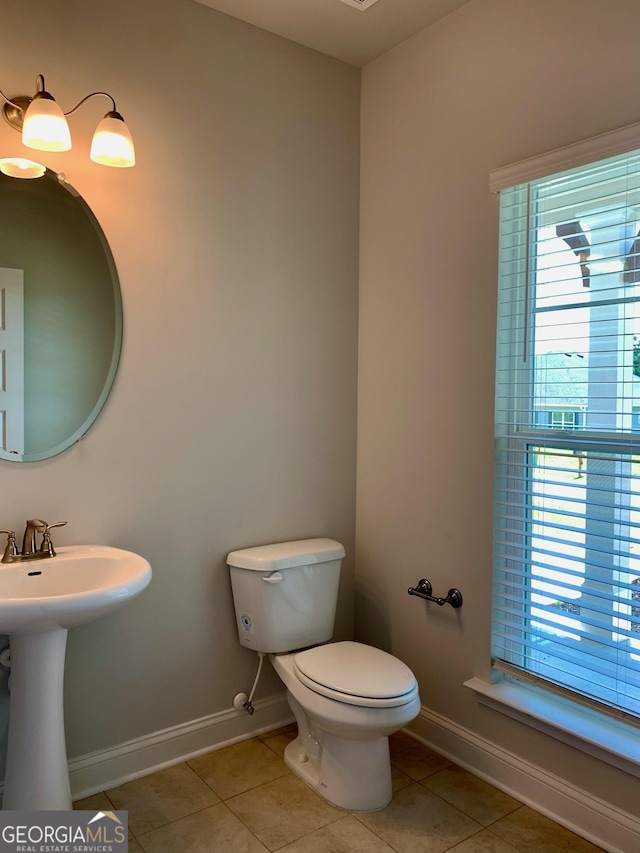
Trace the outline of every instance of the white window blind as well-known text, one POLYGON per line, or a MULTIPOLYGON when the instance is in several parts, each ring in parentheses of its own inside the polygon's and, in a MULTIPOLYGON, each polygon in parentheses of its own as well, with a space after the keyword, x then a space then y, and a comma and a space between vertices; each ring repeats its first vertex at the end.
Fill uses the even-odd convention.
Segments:
POLYGON ((493 657, 496 667, 521 675, 640 724, 640 149, 501 189, 496 404, 496 461, 494 531, 493 657))

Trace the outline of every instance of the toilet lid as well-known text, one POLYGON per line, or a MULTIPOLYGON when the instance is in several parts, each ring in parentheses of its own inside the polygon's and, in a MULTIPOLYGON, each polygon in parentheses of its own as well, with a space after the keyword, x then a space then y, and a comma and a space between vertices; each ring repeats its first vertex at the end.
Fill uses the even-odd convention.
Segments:
POLYGON ((316 692, 354 704, 394 706, 404 704, 412 698, 408 695, 416 690, 416 680, 410 669, 395 657, 374 647, 353 642, 338 642, 315 647, 296 654, 294 658, 296 673, 301 681, 316 692))

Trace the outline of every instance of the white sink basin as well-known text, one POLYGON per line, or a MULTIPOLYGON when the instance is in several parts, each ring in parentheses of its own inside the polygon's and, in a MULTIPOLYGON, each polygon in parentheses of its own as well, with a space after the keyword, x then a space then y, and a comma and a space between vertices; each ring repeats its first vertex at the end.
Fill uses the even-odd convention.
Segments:
POLYGON ((121 607, 144 590, 151 580, 151 568, 146 559, 134 553, 108 546, 67 546, 60 548, 55 557, 0 565, 0 634, 10 634, 11 667, 10 719, 2 809, 23 811, 71 809, 71 797, 66 755, 63 707, 63 680, 68 629, 96 619, 121 607))
POLYGON ((12 634, 18 632, 40 632, 63 628, 70 628, 93 620, 122 606, 145 589, 151 579, 151 567, 144 558, 134 553, 108 546, 67 546, 59 548, 55 557, 18 563, 0 564, 0 634, 12 634))

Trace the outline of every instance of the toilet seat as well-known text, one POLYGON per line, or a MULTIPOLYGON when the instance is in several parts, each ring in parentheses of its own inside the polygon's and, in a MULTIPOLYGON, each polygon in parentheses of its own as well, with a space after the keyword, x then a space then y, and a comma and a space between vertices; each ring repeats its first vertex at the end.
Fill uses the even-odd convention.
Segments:
POLYGON ((395 657, 372 646, 346 641, 319 646, 297 653, 293 657, 295 673, 299 681, 315 692, 326 697, 357 706, 388 708, 400 706, 411 702, 417 693, 417 685, 415 677, 409 668, 395 657))

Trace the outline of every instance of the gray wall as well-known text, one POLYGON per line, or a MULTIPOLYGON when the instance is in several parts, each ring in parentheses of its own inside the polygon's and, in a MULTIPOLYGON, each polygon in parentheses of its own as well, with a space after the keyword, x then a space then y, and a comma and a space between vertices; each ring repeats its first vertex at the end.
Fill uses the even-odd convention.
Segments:
MULTIPOLYGON (((343 541, 349 554, 343 577, 339 634, 352 632, 352 570, 354 530, 359 136, 359 71, 186 0, 116 0, 106 5, 73 0, 28 0, 3 10, 3 30, 22 33, 25 20, 35 21, 26 52, 23 39, 10 39, 2 53, 0 85, 7 94, 33 93, 38 72, 65 110, 93 89, 111 91, 135 138, 138 165, 124 171, 91 164, 88 154, 92 130, 109 107, 107 102, 91 101, 69 120, 75 148, 67 154, 41 156, 48 167, 63 171, 96 213, 110 244, 121 279, 124 311, 124 345, 118 377, 106 408, 84 441, 52 460, 21 465, 0 461, 0 526, 22 530, 29 516, 70 522, 55 538, 60 544, 105 543, 134 550, 149 559, 155 575, 146 593, 120 612, 69 633, 65 695, 69 756, 74 757, 231 708, 234 693, 251 688, 256 656, 238 646, 225 555, 234 548, 293 538, 328 535, 343 541)), ((0 121, 1 155, 26 156, 16 133, 0 121)), ((276 677, 266 677, 256 698, 280 690, 276 677)), ((246 716, 247 731, 261 724, 246 716)))
POLYGON ((417 672, 424 707, 629 812, 638 814, 638 781, 477 704, 475 697, 462 683, 471 676, 488 677, 490 653, 492 435, 498 228, 498 199, 488 191, 491 169, 640 120, 640 4, 635 0, 475 0, 363 69, 362 120, 360 338, 357 522, 356 624, 358 637, 390 649, 417 672), (437 595, 457 585, 466 600, 460 611, 425 605, 405 592, 422 577, 429 578, 437 595))

